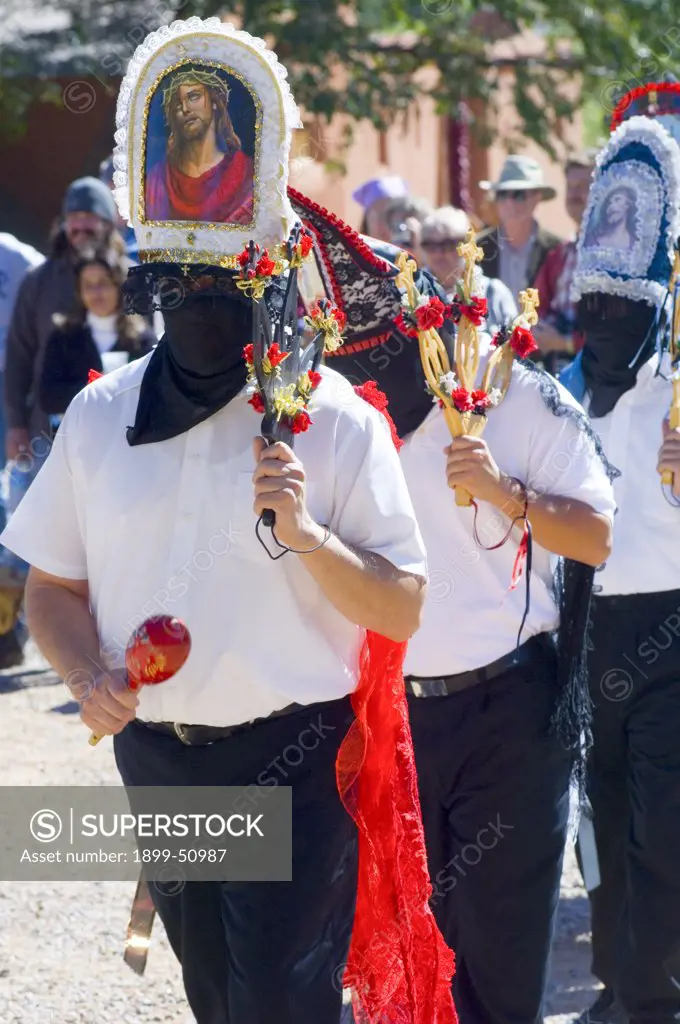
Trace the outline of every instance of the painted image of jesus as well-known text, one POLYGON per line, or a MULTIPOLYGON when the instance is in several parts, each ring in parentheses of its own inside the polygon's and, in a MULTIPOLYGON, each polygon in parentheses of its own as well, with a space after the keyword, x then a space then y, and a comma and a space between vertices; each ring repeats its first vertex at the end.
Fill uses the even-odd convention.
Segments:
POLYGON ((239 137, 235 132, 229 110, 231 88, 226 79, 212 69, 193 66, 173 72, 162 92, 162 113, 166 131, 164 150, 149 169, 149 151, 147 147, 147 171, 145 195, 145 216, 147 220, 202 222, 245 225, 253 219, 253 159, 245 153, 239 137))
POLYGON ((585 243, 587 247, 594 247, 627 251, 633 248, 638 239, 638 232, 636 222, 636 206, 637 202, 635 190, 628 186, 617 186, 606 195, 596 215, 594 211, 595 223, 589 227, 585 243))

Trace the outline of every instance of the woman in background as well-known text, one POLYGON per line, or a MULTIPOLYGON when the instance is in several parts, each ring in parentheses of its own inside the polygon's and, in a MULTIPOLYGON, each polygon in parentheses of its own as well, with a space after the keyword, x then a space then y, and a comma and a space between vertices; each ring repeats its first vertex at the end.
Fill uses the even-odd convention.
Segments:
POLYGON ((52 417, 61 417, 73 398, 87 383, 90 370, 107 373, 150 352, 156 342, 155 336, 140 316, 124 314, 121 289, 127 271, 121 264, 110 264, 102 257, 93 255, 82 259, 75 269, 77 308, 73 316, 55 316, 55 329, 48 340, 40 383, 39 404, 52 417))

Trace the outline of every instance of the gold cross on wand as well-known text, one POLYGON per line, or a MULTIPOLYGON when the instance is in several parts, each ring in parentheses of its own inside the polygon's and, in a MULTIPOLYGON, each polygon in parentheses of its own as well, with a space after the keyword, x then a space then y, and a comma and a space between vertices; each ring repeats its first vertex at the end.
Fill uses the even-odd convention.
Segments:
POLYGON ((527 323, 529 327, 535 326, 538 322, 539 293, 536 288, 530 288, 520 292, 519 297, 521 308, 520 315, 527 323))
POLYGON ((463 285, 465 294, 465 301, 469 302, 472 292, 473 280, 475 264, 483 259, 484 251, 476 243, 476 234, 473 228, 470 228, 468 234, 464 243, 460 243, 457 248, 457 252, 463 259, 465 263, 465 269, 463 281, 463 285))
MULTIPOLYGON (((441 387, 440 380, 451 369, 446 348, 439 335, 434 329, 418 332, 418 338, 421 360, 426 379, 432 393, 442 402, 445 416, 453 437, 462 433, 459 414, 451 405, 448 397, 441 387)), ((409 305, 413 308, 418 303, 419 294, 414 282, 414 272, 417 268, 417 263, 402 250, 397 258, 396 262, 400 272, 395 279, 396 286, 405 291, 409 305)))

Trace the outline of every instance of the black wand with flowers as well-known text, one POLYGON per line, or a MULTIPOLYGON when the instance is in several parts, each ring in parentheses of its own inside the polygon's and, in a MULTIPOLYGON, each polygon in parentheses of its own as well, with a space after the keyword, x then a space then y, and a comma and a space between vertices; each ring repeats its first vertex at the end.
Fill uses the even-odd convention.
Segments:
MULTIPOLYGON (((281 259, 288 272, 280 316, 273 318, 267 303, 261 298, 253 301, 253 323, 252 344, 246 347, 245 355, 249 373, 249 383, 252 393, 250 403, 258 411, 263 413, 261 432, 268 444, 281 441, 293 447, 295 435, 307 430, 311 423, 306 404, 321 378, 318 369, 324 349, 324 335, 320 330, 307 345, 303 345, 303 337, 298 325, 298 303, 297 270, 308 255, 311 247, 311 241, 299 226, 293 231, 281 259)), ((275 523, 275 511, 266 508, 260 518, 263 524, 273 530, 275 523)), ((262 258, 254 246, 250 257, 254 268, 262 267, 262 258)), ((242 273, 246 276, 250 267, 242 263, 242 273)))

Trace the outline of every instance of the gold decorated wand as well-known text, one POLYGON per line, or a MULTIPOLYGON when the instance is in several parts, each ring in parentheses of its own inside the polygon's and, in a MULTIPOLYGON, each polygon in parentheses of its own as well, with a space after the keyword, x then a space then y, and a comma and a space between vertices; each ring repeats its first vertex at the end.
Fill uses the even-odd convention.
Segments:
MULTIPOLYGON (((514 355, 525 356, 538 349, 530 329, 537 323, 538 291, 530 288, 520 294, 521 312, 509 328, 497 334, 480 386, 476 384, 480 365, 479 328, 488 311, 486 299, 475 294, 476 264, 483 256, 483 251, 475 242, 475 231, 471 228, 465 241, 458 246, 458 254, 463 257, 465 268, 451 312, 436 297, 427 299, 420 295, 414 281, 416 262, 405 253, 401 253, 397 261, 400 271, 395 283, 404 291, 401 329, 418 337, 422 365, 429 390, 439 400, 453 439, 464 435, 480 437, 486 425, 488 410, 501 402, 510 384, 514 355), (458 328, 455 339, 453 368, 450 362, 448 350, 436 328, 443 326, 447 311, 458 315, 458 328)), ((456 505, 463 507, 472 504, 472 496, 462 488, 455 488, 456 505)))

